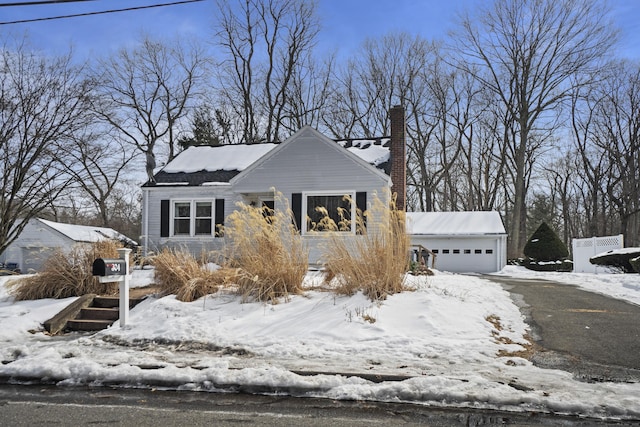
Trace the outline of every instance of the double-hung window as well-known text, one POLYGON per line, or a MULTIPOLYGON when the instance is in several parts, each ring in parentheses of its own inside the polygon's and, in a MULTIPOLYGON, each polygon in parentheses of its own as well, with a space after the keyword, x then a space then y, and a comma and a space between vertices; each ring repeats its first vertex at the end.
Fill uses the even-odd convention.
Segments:
POLYGON ((341 232, 354 233, 356 228, 356 219, 355 192, 335 193, 321 193, 313 192, 311 193, 305 193, 303 199, 303 210, 306 214, 307 219, 306 223, 305 232, 318 231, 316 232, 336 231, 341 232))
POLYGON ((172 226, 171 235, 178 236, 215 236, 215 230, 213 226, 215 205, 213 200, 187 200, 185 201, 173 201, 172 206, 172 219, 171 224, 172 226))

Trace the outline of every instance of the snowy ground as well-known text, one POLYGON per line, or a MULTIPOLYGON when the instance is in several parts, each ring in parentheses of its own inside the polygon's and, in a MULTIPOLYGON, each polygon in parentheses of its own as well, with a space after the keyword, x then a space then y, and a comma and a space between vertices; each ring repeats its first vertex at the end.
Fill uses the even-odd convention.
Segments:
MULTIPOLYGON (((640 383, 579 383, 568 372, 540 369, 514 354, 526 345, 527 324, 505 290, 498 285, 478 277, 440 273, 432 277, 408 277, 408 285, 416 290, 392 296, 378 305, 359 295, 343 298, 327 292, 311 291, 279 304, 241 303, 238 296, 222 293, 184 304, 171 296, 147 299, 130 312, 130 322, 124 329, 117 325, 93 335, 75 334, 52 338, 43 333, 40 325, 73 299, 13 302, 0 278, 0 376, 50 381, 63 385, 87 384, 177 388, 183 390, 212 391, 236 389, 279 392, 302 396, 415 403, 431 405, 558 413, 607 418, 640 419, 640 383), (372 375, 405 377, 379 382, 366 380, 372 375), (300 375, 301 370, 315 375, 300 375)), ((499 274, 512 276, 545 278, 573 284, 640 304, 640 275, 536 273, 510 266, 499 274)), ((132 286, 142 286, 151 280, 150 271, 135 271, 132 286)), ((310 285, 319 280, 317 273, 309 273, 307 280, 310 285)))

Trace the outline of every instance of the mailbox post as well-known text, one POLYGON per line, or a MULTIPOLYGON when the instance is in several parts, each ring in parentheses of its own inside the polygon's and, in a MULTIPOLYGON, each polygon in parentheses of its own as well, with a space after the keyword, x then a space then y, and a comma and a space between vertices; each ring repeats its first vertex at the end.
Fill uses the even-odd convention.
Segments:
POLYGON ((131 275, 129 273, 129 255, 132 249, 124 248, 118 248, 119 257, 125 261, 125 271, 124 280, 119 282, 119 293, 120 297, 119 301, 120 321, 120 327, 124 327, 128 323, 129 315, 129 291, 131 275))
POLYGON ((124 248, 118 249, 119 259, 105 259, 99 258, 94 261, 93 266, 93 275, 98 277, 99 281, 102 283, 119 282, 119 312, 120 326, 123 327, 128 323, 129 311, 129 289, 130 285, 129 262, 129 255, 132 249, 124 248))

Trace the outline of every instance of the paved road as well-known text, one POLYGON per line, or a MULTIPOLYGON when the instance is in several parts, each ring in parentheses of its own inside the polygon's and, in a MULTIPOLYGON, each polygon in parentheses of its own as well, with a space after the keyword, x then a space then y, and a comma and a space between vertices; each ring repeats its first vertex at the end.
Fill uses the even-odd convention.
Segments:
POLYGON ((377 426, 416 425, 431 427, 482 426, 556 426, 561 427, 614 426, 630 426, 635 424, 630 423, 531 413, 510 413, 477 409, 445 409, 431 408, 419 405, 371 402, 336 401, 327 399, 300 398, 222 393, 159 391, 98 388, 59 388, 48 386, 22 386, 0 385, 0 426, 96 425, 149 427, 168 426, 205 426, 228 427, 242 425, 292 427, 334 426, 373 427, 377 426))
POLYGON ((532 328, 533 337, 543 349, 535 355, 533 362, 544 367, 555 367, 573 372, 579 379, 590 381, 612 380, 617 381, 640 381, 640 306, 594 293, 582 290, 577 287, 545 280, 486 277, 501 284, 510 292, 527 318, 527 322, 532 328))

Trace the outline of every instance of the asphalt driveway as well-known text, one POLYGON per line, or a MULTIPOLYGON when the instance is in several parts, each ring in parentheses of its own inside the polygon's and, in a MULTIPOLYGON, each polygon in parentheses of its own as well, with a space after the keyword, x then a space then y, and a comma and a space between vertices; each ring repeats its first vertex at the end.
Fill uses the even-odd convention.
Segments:
POLYGON ((583 290, 577 287, 545 280, 486 276, 489 280, 499 283, 511 293, 513 299, 519 306, 532 330, 532 336, 539 348, 532 358, 533 363, 542 367, 563 369, 573 373, 579 379, 590 381, 640 381, 640 306, 583 290))

